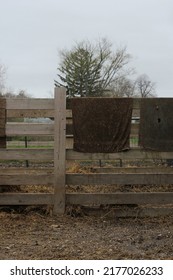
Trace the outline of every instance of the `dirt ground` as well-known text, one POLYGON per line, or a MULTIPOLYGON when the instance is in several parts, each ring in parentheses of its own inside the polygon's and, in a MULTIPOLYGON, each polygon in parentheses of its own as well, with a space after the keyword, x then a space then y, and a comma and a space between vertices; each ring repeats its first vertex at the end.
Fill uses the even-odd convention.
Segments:
POLYGON ((3 260, 18 259, 16 260, 29 259, 33 260, 38 259, 78 260, 76 259, 99 259, 103 260, 110 259, 173 259, 173 216, 156 218, 121 218, 109 217, 103 213, 97 216, 79 212, 75 215, 74 211, 68 211, 64 216, 60 217, 51 216, 46 212, 46 208, 31 207, 18 207, 14 208, 5 207, 1 207, 0 212, 1 229, 0 230, 0 259, 3 260))
MULTIPOLYGON (((133 218, 118 218, 113 215, 108 215, 112 209, 101 209, 95 212, 88 212, 87 209, 70 207, 66 209, 66 215, 59 217, 50 215, 48 209, 44 207, 29 206, 25 207, 10 207, 0 206, 0 259, 2 260, 43 259, 48 260, 52 259, 63 260, 80 260, 93 259, 97 260, 130 259, 169 259, 173 260, 173 215, 163 217, 147 218, 143 218, 136 216, 133 218)), ((133 191, 138 192, 142 190, 146 192, 155 191, 173 191, 173 185, 171 186, 160 186, 156 188, 151 186, 106 186, 105 191, 103 186, 67 186, 67 192, 98 192, 133 191)), ((52 189, 47 189, 47 187, 24 186, 24 187, 16 188, 15 191, 40 192, 52 192, 52 189)), ((71 170, 71 172, 88 172, 75 166, 71 170)))

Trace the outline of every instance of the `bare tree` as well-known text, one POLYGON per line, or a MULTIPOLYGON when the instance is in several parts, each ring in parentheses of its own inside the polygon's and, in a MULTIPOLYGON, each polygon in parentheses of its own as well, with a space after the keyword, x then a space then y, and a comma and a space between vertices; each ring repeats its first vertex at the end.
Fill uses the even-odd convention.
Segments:
POLYGON ((147 75, 145 74, 140 75, 136 80, 135 83, 135 88, 137 96, 142 97, 140 98, 152 97, 156 97, 155 90, 155 83, 151 81, 147 75))
POLYGON ((16 98, 21 99, 26 98, 30 98, 30 95, 24 90, 19 90, 19 92, 15 93, 11 90, 6 90, 3 95, 4 97, 9 98, 16 98))
POLYGON ((115 83, 112 84, 112 96, 115 97, 134 97, 135 95, 135 85, 134 81, 130 79, 125 76, 122 76, 118 78, 115 83))
POLYGON ((126 48, 121 48, 114 51, 112 49, 112 44, 105 39, 101 39, 99 42, 94 45, 86 41, 79 43, 69 51, 61 51, 60 54, 61 61, 58 70, 58 80, 54 81, 56 86, 66 86, 68 89, 68 94, 71 96, 75 96, 75 94, 79 94, 81 96, 96 96, 103 95, 103 93, 106 89, 111 88, 111 85, 116 82, 117 79, 124 74, 127 70, 125 66, 129 63, 131 56, 126 52, 126 48))

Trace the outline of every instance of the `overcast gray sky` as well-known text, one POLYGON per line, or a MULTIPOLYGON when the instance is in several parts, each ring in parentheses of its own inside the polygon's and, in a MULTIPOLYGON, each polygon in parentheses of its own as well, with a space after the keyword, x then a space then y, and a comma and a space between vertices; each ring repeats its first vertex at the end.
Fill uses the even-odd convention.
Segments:
POLYGON ((127 51, 134 57, 131 65, 135 67, 137 74, 147 74, 156 85, 157 95, 161 97, 173 97, 173 0, 0 0, 0 63, 7 65, 7 75, 6 86, 15 91, 22 89, 25 90, 34 97, 49 97, 54 87, 54 79, 56 78, 57 68, 59 60, 57 51, 65 48, 70 49, 76 41, 79 42, 86 39, 93 43, 100 38, 105 37, 112 42, 114 47, 121 46, 127 46, 127 51))

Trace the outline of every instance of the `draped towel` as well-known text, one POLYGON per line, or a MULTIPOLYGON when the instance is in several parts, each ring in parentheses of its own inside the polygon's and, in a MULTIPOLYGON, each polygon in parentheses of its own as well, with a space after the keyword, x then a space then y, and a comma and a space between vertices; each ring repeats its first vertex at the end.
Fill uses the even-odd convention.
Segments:
POLYGON ((129 137, 130 138, 131 121, 133 101, 131 98, 73 98, 71 103, 72 107, 73 126, 74 142, 74 150, 79 152, 104 153, 109 153, 118 152, 130 149, 129 137))

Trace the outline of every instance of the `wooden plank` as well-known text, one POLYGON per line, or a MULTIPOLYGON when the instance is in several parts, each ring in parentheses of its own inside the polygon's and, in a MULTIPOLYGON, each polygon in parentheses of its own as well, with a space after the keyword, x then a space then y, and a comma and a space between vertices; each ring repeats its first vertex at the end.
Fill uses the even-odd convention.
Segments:
POLYGON ((0 171, 0 176, 3 175, 18 175, 22 174, 27 175, 49 175, 53 174, 53 167, 51 168, 43 167, 39 168, 41 167, 36 168, 30 167, 24 168, 26 167, 8 167, 6 168, 1 168, 0 171))
POLYGON ((66 149, 73 149, 73 137, 66 137, 66 149))
POLYGON ((153 167, 95 167, 93 168, 93 172, 98 173, 116 173, 123 174, 130 173, 137 174, 141 173, 148 174, 161 174, 159 173, 166 174, 173 174, 173 168, 169 167, 166 167, 157 166, 153 167))
POLYGON ((138 218, 148 217, 152 217, 169 216, 173 214, 173 207, 169 207, 168 205, 167 207, 161 206, 163 207, 157 206, 149 207, 145 205, 143 208, 143 206, 133 207, 126 205, 122 205, 120 206, 114 206, 106 210, 104 208, 96 207, 89 207, 83 206, 82 209, 85 212, 90 216, 90 215, 99 217, 116 218, 127 218, 131 217, 138 218))
POLYGON ((173 152, 167 152, 147 151, 141 150, 138 148, 133 148, 128 151, 116 153, 81 153, 74 151, 71 149, 67 150, 66 153, 66 159, 69 160, 92 160, 90 161, 96 160, 100 160, 98 159, 105 160, 116 160, 118 159, 127 160, 142 159, 140 160, 151 159, 158 159, 162 160, 167 159, 173 159, 173 152))
POLYGON ((55 102, 54 106, 55 106, 54 133, 54 206, 53 210, 54 214, 64 214, 65 210, 65 173, 66 151, 66 131, 65 133, 66 127, 66 92, 65 88, 55 88, 55 102))
MULTIPOLYGON (((24 118, 30 117, 34 118, 41 117, 54 117, 54 110, 48 109, 9 109, 5 112, 7 112, 7 118, 24 118)), ((70 124, 71 122, 72 124, 72 111, 67 109, 66 112, 66 117, 70 124)), ((132 120, 135 117, 139 117, 139 110, 134 110, 132 114, 132 120)))
POLYGON ((35 175, 27 174, 10 174, 8 175, 0 175, 0 185, 13 185, 11 186, 20 185, 52 185, 53 183, 53 175, 47 175, 39 174, 35 175))
POLYGON ((48 110, 44 109, 40 110, 36 109, 32 109, 28 110, 24 109, 16 110, 18 109, 13 109, 11 110, 7 110, 7 118, 43 118, 54 117, 54 110, 48 110))
POLYGON ((24 160, 47 161, 53 160, 53 149, 0 149, 0 160, 24 160))
MULTIPOLYGON (((142 160, 157 159, 172 159, 173 157, 173 152, 168 153, 166 152, 154 153, 156 152, 145 152, 134 148, 127 152, 125 152, 108 154, 106 153, 79 153, 74 151, 70 149, 67 149, 66 154, 66 159, 69 160, 89 160, 93 161, 101 159, 102 160, 115 160, 120 159, 125 160, 144 159, 142 160)), ((29 148, 25 149, 21 148, 22 149, 0 149, 0 160, 26 160, 24 159, 33 160, 53 160, 53 149, 31 149, 29 148)))
POLYGON ((0 205, 48 205, 46 204, 51 205, 53 204, 53 194, 46 194, 48 193, 40 194, 34 194, 14 193, 4 193, 0 194, 0 205))
POLYGON ((130 207, 127 208, 129 209, 120 209, 120 208, 115 210, 114 215, 115 213, 114 217, 124 218, 133 217, 137 218, 150 217, 169 216, 173 214, 173 208, 171 207, 160 207, 156 208, 152 207, 148 208, 138 208, 134 209, 130 207))
MULTIPOLYGON (((36 118, 45 117, 49 117, 54 118, 54 110, 48 109, 15 109, 9 109, 5 112, 7 112, 7 118, 25 118, 29 117, 36 118)), ((72 111, 70 110, 66 110, 66 117, 68 122, 69 120, 69 123, 72 123, 72 111)))
POLYGON ((106 174, 102 173, 98 174, 91 173, 87 174, 78 174, 74 173, 72 174, 68 173, 70 174, 66 174, 66 183, 70 185, 117 185, 133 185, 135 184, 140 185, 144 185, 151 184, 158 185, 173 184, 173 174, 118 174, 114 173, 110 174, 106 174))
POLYGON ((18 99, 8 98, 10 99, 6 99, 6 109, 9 110, 36 110, 34 109, 41 110, 46 109, 50 110, 54 110, 54 100, 52 99, 42 99, 34 98, 18 99))
POLYGON ((6 126, 6 135, 9 136, 15 136, 22 135, 26 136, 39 135, 53 135, 54 131, 54 126, 53 124, 27 123, 7 123, 6 126))
POLYGON ((72 119, 72 110, 68 109, 66 111, 66 118, 68 119, 72 119))
MULTIPOLYGON (((28 99, 17 99, 9 98, 11 99, 6 99, 7 105, 7 117, 17 117, 21 116, 22 117, 27 116, 34 117, 39 114, 34 111, 37 110, 51 110, 51 113, 46 114, 46 112, 44 112, 45 116, 49 117, 53 117, 54 105, 54 100, 52 99, 38 99, 34 98, 28 99), (18 113, 20 109, 21 113, 18 113)), ((137 117, 135 116, 139 116, 139 111, 141 99, 139 98, 134 98, 133 101, 133 112, 132 116, 137 117)), ((70 109, 67 109, 67 110, 66 114, 67 118, 72 118, 72 113, 70 109)))
POLYGON ((162 205, 167 204, 173 204, 173 193, 169 192, 155 193, 148 193, 145 192, 141 193, 118 193, 100 194, 96 193, 92 194, 80 193, 74 194, 76 193, 67 193, 66 196, 66 203, 69 204, 90 205, 111 204, 115 205, 118 204, 118 205, 125 204, 158 204, 162 205))
POLYGON ((133 109, 132 114, 132 119, 139 118, 140 116, 140 109, 133 109))

